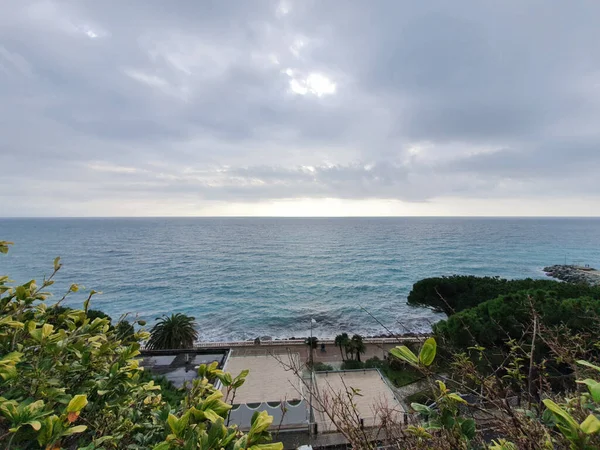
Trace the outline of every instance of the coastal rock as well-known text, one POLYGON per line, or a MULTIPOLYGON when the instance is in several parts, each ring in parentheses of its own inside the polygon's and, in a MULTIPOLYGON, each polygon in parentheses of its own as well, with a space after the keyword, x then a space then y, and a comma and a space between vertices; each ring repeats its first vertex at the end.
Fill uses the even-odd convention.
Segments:
POLYGON ((584 267, 572 265, 555 265, 546 267, 543 269, 546 275, 566 282, 575 283, 581 283, 593 286, 600 286, 600 271, 590 267, 584 267))

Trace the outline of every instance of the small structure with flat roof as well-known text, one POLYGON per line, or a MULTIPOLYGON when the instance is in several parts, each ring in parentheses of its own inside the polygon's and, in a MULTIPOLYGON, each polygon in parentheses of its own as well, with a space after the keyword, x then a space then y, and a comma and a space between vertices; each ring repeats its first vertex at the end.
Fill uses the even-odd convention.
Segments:
POLYGON ((162 375, 170 381, 178 388, 183 387, 186 382, 190 382, 197 377, 198 366, 202 364, 209 364, 213 362, 217 362, 220 368, 227 354, 226 350, 207 352, 199 350, 155 350, 151 351, 145 350, 141 352, 141 366, 150 370, 157 375, 162 375))
MULTIPOLYGON (((225 363, 224 370, 235 376, 247 369, 249 373, 244 384, 236 390, 234 398, 226 399, 234 404, 229 417, 230 423, 236 424, 243 430, 250 428, 252 415, 256 412, 266 411, 274 417, 273 426, 283 431, 288 430, 308 429, 308 406, 303 394, 303 384, 292 372, 287 370, 280 361, 297 365, 299 357, 297 353, 286 355, 280 355, 276 358, 272 355, 236 356, 233 349, 225 363), (294 361, 289 361, 290 357, 294 361)), ((226 389, 222 390, 226 396, 226 389)))

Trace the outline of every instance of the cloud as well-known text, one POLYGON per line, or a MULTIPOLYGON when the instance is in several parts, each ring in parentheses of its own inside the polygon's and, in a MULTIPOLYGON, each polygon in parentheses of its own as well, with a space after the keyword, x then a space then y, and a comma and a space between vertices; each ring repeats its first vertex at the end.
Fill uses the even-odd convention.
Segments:
POLYGON ((467 3, 383 1, 373 4, 339 1, 196 2, 183 0, 175 6, 158 0, 119 2, 25 0, 17 4, 4 0, 0 22, 0 157, 8 172, 0 181, 0 215, 52 215, 71 210, 87 216, 99 210, 90 205, 102 204, 101 214, 121 214, 110 202, 140 206, 139 213, 199 213, 233 209, 266 211, 266 205, 339 199, 352 213, 357 202, 379 204, 383 212, 463 213, 479 199, 489 199, 498 214, 511 213, 510 202, 533 206, 546 201, 548 213, 571 199, 583 215, 597 210, 600 186, 596 181, 600 163, 598 119, 600 115, 600 50, 594 45, 600 34, 595 23, 600 7, 593 2, 548 7, 544 2, 467 3), (403 207, 389 209, 390 201, 403 207))

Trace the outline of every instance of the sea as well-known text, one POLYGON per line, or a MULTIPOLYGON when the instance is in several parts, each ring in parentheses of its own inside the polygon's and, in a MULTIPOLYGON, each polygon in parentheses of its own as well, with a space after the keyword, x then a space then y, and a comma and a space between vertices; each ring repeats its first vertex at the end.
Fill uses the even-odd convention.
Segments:
POLYGON ((413 284, 422 278, 456 274, 488 275, 509 278, 544 278, 543 267, 554 264, 587 264, 600 267, 600 218, 32 218, 22 219, 0 219, 0 239, 15 242, 8 254, 0 256, 0 275, 7 274, 16 284, 36 279, 38 283, 51 274, 54 258, 60 255, 63 266, 55 278, 51 301, 60 299, 71 283, 77 283, 82 290, 67 297, 64 305, 80 307, 91 289, 103 292, 93 298, 91 308, 102 310, 115 319, 124 314, 146 320, 148 328, 162 315, 180 312, 196 317, 201 341, 246 340, 261 336, 276 338, 298 338, 312 334, 325 339, 341 332, 374 336, 388 333, 425 332, 444 315, 425 308, 407 305, 406 300, 413 284))

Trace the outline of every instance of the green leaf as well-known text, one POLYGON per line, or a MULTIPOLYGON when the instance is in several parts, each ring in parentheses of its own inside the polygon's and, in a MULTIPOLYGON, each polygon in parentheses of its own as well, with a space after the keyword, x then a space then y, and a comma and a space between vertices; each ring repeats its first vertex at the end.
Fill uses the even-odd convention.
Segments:
POLYGON ((268 415, 267 411, 262 411, 257 414, 255 412, 252 422, 251 429, 247 436, 255 436, 267 430, 270 425, 271 425, 273 421, 273 417, 268 415))
POLYGON ((419 361, 417 357, 408 347, 404 346, 399 346, 390 350, 389 353, 395 357, 408 363, 414 366, 419 366, 419 361))
POLYGON ((246 370, 242 370, 236 377, 236 379, 239 379, 246 378, 250 372, 248 369, 244 369, 246 370))
POLYGON ((72 427, 71 427, 65 430, 62 434, 63 436, 67 436, 79 433, 81 433, 87 429, 87 425, 80 425, 72 427))
POLYGON ((467 401, 464 399, 459 395, 455 393, 450 393, 449 395, 448 393, 448 398, 460 403, 467 404, 467 401))
POLYGON ((587 434, 592 434, 597 433, 600 429, 600 420, 597 418, 592 414, 591 414, 581 423, 580 427, 583 432, 587 434))
POLYGON ((227 434, 227 429, 224 425, 224 421, 223 418, 219 418, 218 421, 213 424, 210 428, 208 432, 207 439, 207 448, 219 448, 223 446, 219 445, 218 446, 218 442, 222 440, 227 434))
POLYGON ((55 271, 60 269, 61 264, 60 266, 60 257, 56 257, 54 260, 53 265, 55 271))
POLYGON ((416 412, 424 414, 428 414, 432 411, 431 410, 428 406, 418 403, 411 403, 411 406, 416 412))
POLYGON ((0 358, 0 377, 5 381, 9 379, 15 378, 17 375, 16 364, 20 361, 23 354, 18 352, 12 352, 0 358))
POLYGON ((5 362, 15 364, 19 362, 24 355, 23 353, 17 352, 11 352, 0 358, 0 364, 5 362))
POLYGON ((207 409, 203 411, 205 418, 209 420, 214 423, 218 421, 221 417, 211 409, 207 409))
POLYGON ((25 423, 29 425, 36 431, 39 431, 41 427, 41 423, 39 421, 35 420, 32 420, 27 422, 25 423))
POLYGON ((444 382, 440 380, 436 380, 437 383, 442 394, 445 394, 448 390, 445 383, 444 382))
POLYGON ((466 419, 461 423, 460 427, 462 432, 465 437, 470 440, 474 438, 475 437, 476 429, 476 424, 474 420, 472 419, 466 419))
POLYGON ((167 421, 168 424, 171 430, 174 434, 176 434, 177 428, 177 424, 178 420, 176 416, 172 414, 169 414, 167 421))
POLYGON ((231 385, 233 381, 232 377, 230 373, 224 373, 216 377, 222 382, 223 386, 227 387, 231 385))
POLYGON ((577 363, 584 366, 595 369, 596 370, 600 372, 600 366, 597 366, 593 364, 583 360, 578 360, 577 363))
POLYGON ((557 425, 561 431, 567 438, 572 440, 577 438, 580 427, 570 414, 565 411, 559 407, 556 403, 549 399, 546 399, 542 401, 546 407, 552 412, 557 420, 557 425))
POLYGON ((7 316, 0 319, 0 326, 7 326, 13 328, 19 329, 23 329, 24 327, 24 323, 18 321, 12 320, 12 316, 7 316))
POLYGON ((250 450, 283 450, 284 447, 282 443, 271 443, 267 444, 262 444, 254 445, 250 447, 250 450))
POLYGON ((74 412, 80 412, 87 404, 88 403, 86 395, 80 394, 78 394, 73 397, 69 403, 66 410, 67 413, 74 412))
POLYGON ((177 437, 181 437, 187 426, 189 421, 190 415, 189 413, 185 413, 182 417, 178 419, 175 415, 169 414, 167 421, 173 433, 177 437))
POLYGON ((433 362, 435 358, 436 354, 436 350, 437 346, 436 341, 433 337, 429 337, 424 343, 422 347, 419 355, 419 359, 422 364, 426 366, 430 366, 433 362))
POLYGON ((49 324, 44 324, 41 329, 42 331, 42 338, 46 338, 52 334, 54 327, 53 325, 49 324))
POLYGON ((600 403, 600 383, 594 380, 590 379, 586 379, 582 381, 578 380, 577 383, 584 384, 586 384, 594 401, 600 403))
POLYGON ((504 439, 499 439, 498 441, 494 440, 492 441, 492 445, 490 446, 490 450, 518 450, 517 446, 511 442, 507 441, 504 439))
POLYGON ((9 248, 8 247, 9 245, 13 245, 14 244, 13 242, 5 241, 0 241, 0 253, 4 254, 8 253, 9 248))

